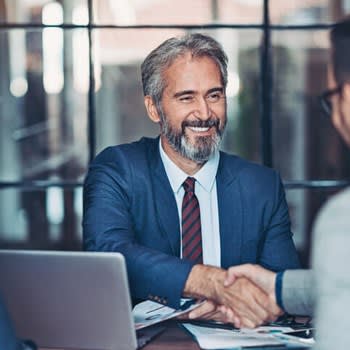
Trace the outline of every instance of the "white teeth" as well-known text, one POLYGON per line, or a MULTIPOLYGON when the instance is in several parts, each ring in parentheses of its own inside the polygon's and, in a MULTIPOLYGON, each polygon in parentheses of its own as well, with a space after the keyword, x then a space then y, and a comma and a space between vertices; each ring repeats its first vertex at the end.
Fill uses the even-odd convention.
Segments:
POLYGON ((197 132, 204 132, 209 130, 209 127, 189 127, 192 131, 197 132))

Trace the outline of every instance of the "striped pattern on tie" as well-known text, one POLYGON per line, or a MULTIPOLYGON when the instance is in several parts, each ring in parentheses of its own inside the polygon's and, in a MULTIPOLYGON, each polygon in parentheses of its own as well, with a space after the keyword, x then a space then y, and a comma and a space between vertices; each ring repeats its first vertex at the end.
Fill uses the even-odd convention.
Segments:
POLYGON ((183 199, 182 208, 182 258, 190 260, 196 263, 203 263, 202 250, 201 223, 200 216, 200 209, 198 200, 194 192, 195 182, 195 178, 189 177, 184 181, 183 185, 185 192, 183 199))

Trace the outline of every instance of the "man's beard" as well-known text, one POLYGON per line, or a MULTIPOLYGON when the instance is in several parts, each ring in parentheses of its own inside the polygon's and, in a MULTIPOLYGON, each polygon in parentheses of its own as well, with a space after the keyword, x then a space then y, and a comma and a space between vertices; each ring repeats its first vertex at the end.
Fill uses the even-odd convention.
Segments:
POLYGON ((226 117, 224 124, 220 126, 220 120, 217 118, 211 118, 205 121, 200 120, 190 121, 184 120, 181 125, 181 130, 177 130, 168 122, 168 118, 161 112, 161 131, 169 143, 171 147, 183 157, 200 164, 202 164, 209 160, 212 155, 218 150, 226 124, 226 117), (213 135, 207 136, 194 136, 194 143, 192 144, 186 132, 186 127, 213 127, 217 130, 213 135))

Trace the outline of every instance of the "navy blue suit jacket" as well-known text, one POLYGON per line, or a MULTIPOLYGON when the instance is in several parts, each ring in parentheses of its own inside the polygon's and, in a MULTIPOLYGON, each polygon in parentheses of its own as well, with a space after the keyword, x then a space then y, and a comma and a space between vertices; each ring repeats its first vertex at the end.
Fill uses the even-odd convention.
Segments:
MULTIPOLYGON (((90 166, 84 185, 84 210, 83 227, 84 249, 92 251, 116 251, 122 253, 126 260, 132 298, 153 299, 175 307, 179 307, 179 300, 189 273, 192 267, 191 262, 180 260, 180 228, 176 202, 159 153, 159 139, 142 138, 139 142, 107 148, 97 156, 90 166)), ((223 268, 244 263, 256 263, 275 271, 299 267, 298 257, 293 243, 289 216, 283 188, 278 174, 272 169, 248 162, 238 157, 221 152, 219 165, 216 177, 218 200, 221 249, 221 264, 223 268)))

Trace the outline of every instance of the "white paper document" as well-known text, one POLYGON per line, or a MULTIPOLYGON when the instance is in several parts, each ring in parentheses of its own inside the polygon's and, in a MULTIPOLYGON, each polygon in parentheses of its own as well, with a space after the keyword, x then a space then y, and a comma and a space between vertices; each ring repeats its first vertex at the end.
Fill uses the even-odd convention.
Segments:
POLYGON ((162 304, 148 300, 140 303, 136 305, 132 311, 136 330, 173 318, 192 310, 202 303, 191 299, 181 299, 181 308, 177 310, 166 306, 162 304))
POLYGON ((282 345, 284 342, 274 337, 271 333, 263 331, 257 331, 257 329, 253 331, 249 330, 229 330, 204 327, 186 323, 182 325, 196 338, 199 345, 202 349, 230 349, 234 348, 258 346, 277 345, 282 345))

